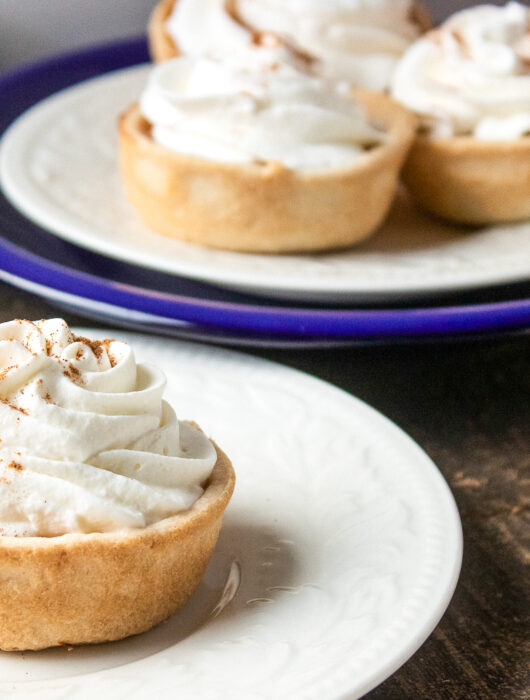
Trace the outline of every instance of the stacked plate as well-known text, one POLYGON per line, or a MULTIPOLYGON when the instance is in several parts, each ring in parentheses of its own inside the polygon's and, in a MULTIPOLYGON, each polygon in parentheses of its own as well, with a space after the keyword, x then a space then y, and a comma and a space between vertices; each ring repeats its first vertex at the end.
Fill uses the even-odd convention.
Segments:
POLYGON ((526 329, 530 324, 530 223, 475 229, 460 229, 435 220, 417 211, 402 193, 385 225, 370 241, 352 250, 315 255, 263 256, 214 251, 160 237, 141 225, 123 197, 117 164, 116 119, 122 109, 137 98, 145 81, 148 57, 144 39, 135 39, 61 56, 19 69, 0 78, 2 145, 0 155, 3 196, 0 202, 0 278, 84 315, 150 331, 224 343, 301 346, 466 337, 526 329))

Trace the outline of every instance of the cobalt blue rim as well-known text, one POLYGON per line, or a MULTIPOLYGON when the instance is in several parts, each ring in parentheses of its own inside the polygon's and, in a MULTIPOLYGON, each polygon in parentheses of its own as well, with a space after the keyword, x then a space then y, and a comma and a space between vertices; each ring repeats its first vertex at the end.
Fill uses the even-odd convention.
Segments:
MULTIPOLYGON (((125 308, 212 328, 219 328, 263 334, 307 336, 330 338, 389 338, 399 336, 416 336, 479 333, 502 329, 520 329, 530 325, 530 298, 491 303, 431 308, 415 308, 354 310, 313 308, 241 302, 242 295, 226 293, 209 293, 207 284, 198 296, 176 294, 117 281, 70 267, 33 252, 16 243, 17 238, 12 233, 11 240, 0 237, 0 269, 9 274, 49 288, 125 308)), ((0 118, 0 131, 4 131, 10 123, 26 109, 47 96, 81 81, 115 70, 147 61, 148 57, 145 38, 134 38, 52 57, 0 75, 0 100, 4 106, 0 118)), ((5 205, 0 212, 7 227, 30 226, 29 222, 19 215, 17 220, 5 205)), ((48 235, 33 226, 30 233, 34 237, 48 235)), ((92 253, 94 262, 108 260, 92 253)), ((115 272, 119 270, 119 264, 114 263, 115 272)))
POLYGON ((274 307, 264 307, 191 298, 152 290, 147 290, 76 271, 22 249, 4 239, 0 239, 1 269, 9 274, 49 288, 117 306, 194 324, 280 335, 321 335, 327 337, 353 336, 366 338, 399 335, 427 335, 469 333, 500 329, 526 327, 530 322, 530 299, 488 304, 427 309, 357 310, 332 310, 274 307))

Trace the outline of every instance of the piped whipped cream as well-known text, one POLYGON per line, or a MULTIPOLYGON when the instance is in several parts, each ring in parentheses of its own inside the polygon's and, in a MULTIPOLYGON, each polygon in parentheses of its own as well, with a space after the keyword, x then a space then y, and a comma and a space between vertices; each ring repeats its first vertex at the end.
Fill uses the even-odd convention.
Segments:
POLYGON ((220 61, 205 57, 184 56, 159 64, 153 69, 140 101, 141 113, 152 126, 151 135, 158 144, 176 152, 223 163, 240 164, 277 162, 292 170, 310 172, 351 166, 370 147, 383 142, 385 134, 369 122, 362 108, 352 99, 348 85, 317 77, 300 65, 304 58, 287 61, 282 47, 262 48, 248 56, 236 52, 220 61))
POLYGON ((75 336, 63 320, 54 319, 34 322, 20 320, 0 324, 0 536, 55 536, 67 533, 101 532, 144 527, 189 508, 203 494, 203 487, 216 461, 215 448, 203 433, 187 423, 179 422, 172 408, 162 398, 166 379, 161 371, 149 364, 137 364, 132 350, 126 343, 113 340, 94 341, 75 336))
POLYGON ((394 97, 422 117, 425 130, 436 138, 445 138, 457 135, 472 135, 478 139, 493 141, 513 140, 530 134, 530 9, 517 2, 509 2, 503 8, 492 5, 477 6, 457 13, 438 29, 418 40, 407 52, 399 64, 394 77, 392 92, 394 97))
POLYGON ((346 80, 353 85, 380 91, 388 88, 397 61, 407 48, 420 34, 421 30, 414 18, 414 0, 177 0, 165 27, 182 53, 222 55, 236 50, 251 49, 256 32, 274 32, 318 59, 318 69, 324 75, 346 80))

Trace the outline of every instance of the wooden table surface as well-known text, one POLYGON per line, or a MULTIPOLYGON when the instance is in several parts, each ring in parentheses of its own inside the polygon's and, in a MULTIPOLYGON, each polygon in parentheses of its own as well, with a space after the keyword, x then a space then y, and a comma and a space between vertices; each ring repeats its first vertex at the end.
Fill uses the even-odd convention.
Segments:
MULTIPOLYGON (((316 375, 367 401, 407 431, 437 463, 453 490, 462 516, 465 542, 462 574, 453 600, 441 623, 419 651, 393 676, 367 696, 370 700, 417 699, 505 700, 530 698, 530 578, 528 569, 530 562, 530 371, 530 339, 529 335, 488 341, 306 351, 252 350, 251 354, 271 359, 316 375)), ((38 298, 0 284, 0 323, 16 317, 33 319, 63 314, 38 298)), ((80 317, 65 316, 69 324, 94 325, 80 317)))

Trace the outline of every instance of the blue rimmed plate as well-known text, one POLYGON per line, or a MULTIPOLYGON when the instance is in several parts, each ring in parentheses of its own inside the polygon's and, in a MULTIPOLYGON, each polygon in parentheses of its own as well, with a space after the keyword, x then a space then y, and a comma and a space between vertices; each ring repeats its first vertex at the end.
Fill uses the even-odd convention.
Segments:
POLYGON ((155 325, 178 329, 180 333, 209 332, 213 340, 270 342, 327 344, 334 342, 368 341, 482 333, 520 329, 530 325, 530 299, 510 299, 486 303, 470 303, 466 305, 421 308, 333 309, 303 305, 281 305, 271 302, 256 303, 256 299, 201 283, 119 262, 79 248, 41 230, 28 222, 4 200, 0 200, 0 219, 3 235, 0 239, 0 278, 60 303, 76 307, 79 312, 148 327, 155 325))
POLYGON ((24 111, 2 138, 0 165, 2 188, 15 207, 38 225, 72 243, 120 261, 238 291, 293 302, 339 304, 418 302, 436 296, 530 279, 530 222, 471 229, 447 224, 419 212, 401 191, 385 224, 367 241, 350 249, 314 254, 269 255, 245 254, 205 248, 155 234, 142 224, 124 197, 118 165, 117 116, 141 93, 150 67, 136 64, 146 59, 143 42, 129 42, 52 59, 17 74, 16 87, 7 77, 0 84, 0 98, 13 117, 24 111), (25 109, 37 91, 40 96, 47 84, 50 95, 30 109, 25 109), (72 77, 92 77, 72 87, 72 77))
MULTIPOLYGON (((194 280, 138 266, 90 252, 46 232, 30 222, 2 198, 0 202, 0 276, 11 283, 34 291, 57 303, 73 306, 81 313, 141 327, 225 342, 295 345, 325 345, 339 343, 409 340, 435 337, 464 336, 521 329, 530 326, 530 303, 527 285, 514 285, 460 296, 458 306, 446 301, 443 306, 424 305, 408 308, 403 306, 379 308, 330 308, 314 303, 285 303, 263 300, 194 280)), ((0 77, 0 99, 3 105, 0 126, 2 132, 21 113, 41 99, 81 81, 147 60, 145 40, 135 39, 50 59, 17 70, 0 77)))

